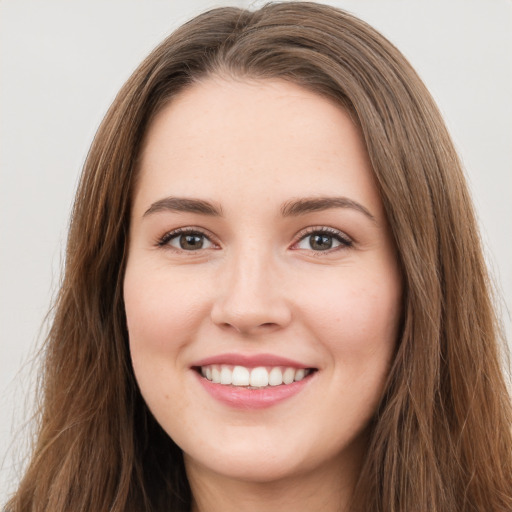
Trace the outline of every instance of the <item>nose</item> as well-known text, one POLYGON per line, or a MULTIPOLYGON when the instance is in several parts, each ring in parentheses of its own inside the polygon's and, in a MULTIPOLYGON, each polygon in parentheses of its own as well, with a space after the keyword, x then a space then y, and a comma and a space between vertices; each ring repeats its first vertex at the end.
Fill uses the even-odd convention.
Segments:
POLYGON ((276 266, 267 255, 253 253, 249 254, 240 254, 226 260, 219 276, 219 285, 211 312, 212 322, 224 329, 229 329, 247 335, 254 335, 271 332, 284 328, 291 322, 292 316, 291 305, 287 297, 285 283, 276 266))

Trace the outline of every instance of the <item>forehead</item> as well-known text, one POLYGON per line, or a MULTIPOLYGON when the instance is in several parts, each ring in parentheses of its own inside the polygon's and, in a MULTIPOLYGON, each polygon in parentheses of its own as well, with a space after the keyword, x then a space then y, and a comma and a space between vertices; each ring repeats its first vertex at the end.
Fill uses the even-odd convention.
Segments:
POLYGON ((159 195, 210 196, 228 195, 242 197, 248 194, 284 200, 292 196, 346 194, 371 203, 380 203, 367 153, 359 129, 344 109, 321 96, 292 83, 278 80, 229 80, 218 78, 209 78, 184 90, 159 112, 148 129, 140 157, 140 178, 136 197, 145 196, 146 202, 159 195))
POLYGON ((200 142, 205 145, 210 140, 215 142, 216 153, 224 151, 232 153, 242 142, 244 151, 251 147, 255 148, 260 144, 282 147, 285 141, 287 145, 299 144, 302 148, 304 142, 303 137, 306 133, 312 145, 320 139, 324 140, 328 131, 332 130, 333 139, 338 136, 341 128, 346 127, 344 137, 350 136, 349 131, 358 132, 358 127, 348 120, 346 112, 332 101, 291 82, 282 80, 226 79, 212 76, 186 88, 173 98, 154 118, 147 131, 142 151, 143 156, 166 137, 166 143, 170 142, 170 136, 179 136, 179 145, 188 140, 190 144, 200 142), (274 135, 286 135, 286 141, 274 138, 274 135))

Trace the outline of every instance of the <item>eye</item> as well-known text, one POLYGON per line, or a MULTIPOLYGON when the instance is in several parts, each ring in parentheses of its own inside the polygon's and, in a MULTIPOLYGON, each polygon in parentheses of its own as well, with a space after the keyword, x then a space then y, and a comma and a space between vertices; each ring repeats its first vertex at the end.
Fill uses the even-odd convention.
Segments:
POLYGON ((324 228, 320 229, 315 229, 305 235, 295 244, 294 248, 305 250, 312 250, 317 252, 326 251, 352 246, 352 241, 347 236, 340 232, 331 228, 324 228))
POLYGON ((159 246, 169 246, 175 249, 186 251, 195 251, 203 249, 209 249, 215 247, 212 241, 202 232, 194 230, 176 230, 165 235, 158 243, 159 246))

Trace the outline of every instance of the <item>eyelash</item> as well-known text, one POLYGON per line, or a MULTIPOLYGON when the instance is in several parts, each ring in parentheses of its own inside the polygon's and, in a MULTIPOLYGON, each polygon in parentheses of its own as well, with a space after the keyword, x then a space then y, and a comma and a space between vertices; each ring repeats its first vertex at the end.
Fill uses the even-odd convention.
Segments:
MULTIPOLYGON (((353 246, 353 241, 347 235, 340 231, 329 227, 309 227, 298 234, 298 240, 290 247, 294 250, 301 250, 295 247, 308 237, 315 235, 325 235, 337 241, 340 245, 336 247, 323 250, 319 250, 309 249, 319 256, 339 250, 347 249, 353 246)), ((196 252, 203 248, 201 248, 195 251, 175 248, 170 245, 170 241, 182 235, 197 235, 202 237, 212 244, 218 247, 217 243, 213 241, 211 236, 199 228, 191 227, 180 228, 167 233, 157 240, 156 246, 163 248, 167 248, 176 252, 196 252)))
POLYGON ((211 235, 207 234, 202 230, 198 228, 192 227, 185 228, 179 228, 167 233, 157 240, 157 247, 168 248, 177 252, 195 252, 193 251, 187 251, 183 249, 178 249, 170 246, 169 242, 175 238, 179 237, 181 235, 198 235, 202 237, 207 240, 214 245, 218 245, 212 239, 211 235))
MULTIPOLYGON (((319 227, 311 227, 307 228, 298 234, 298 240, 293 244, 292 248, 297 246, 300 242, 313 235, 326 235, 340 243, 338 247, 331 248, 323 250, 316 250, 310 249, 318 256, 319 256, 337 251, 347 249, 353 246, 353 241, 344 233, 336 229, 324 226, 319 227)), ((300 250, 299 248, 294 250, 300 250)))

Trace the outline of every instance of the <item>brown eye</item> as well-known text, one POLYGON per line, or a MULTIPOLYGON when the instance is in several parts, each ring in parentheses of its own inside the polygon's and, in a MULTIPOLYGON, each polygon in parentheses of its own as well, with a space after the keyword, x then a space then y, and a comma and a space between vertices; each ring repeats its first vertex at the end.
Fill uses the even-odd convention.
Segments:
POLYGON ((178 237, 180 248, 186 250, 195 250, 203 248, 204 242, 204 235, 196 234, 183 234, 178 237))
POLYGON ((206 235, 200 232, 194 231, 189 231, 183 232, 179 232, 169 233, 163 237, 163 238, 159 243, 160 246, 169 246, 175 249, 185 251, 197 251, 203 249, 209 249, 215 246, 206 235))
POLYGON ((314 234, 309 236, 309 244, 312 250, 321 251, 331 249, 333 245, 333 237, 329 235, 323 234, 314 234))
POLYGON ((327 251, 340 248, 344 248, 352 246, 352 241, 345 235, 341 232, 328 230, 323 229, 311 232, 301 238, 295 247, 298 249, 307 250, 311 250, 317 252, 327 251))

